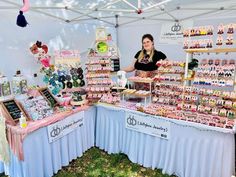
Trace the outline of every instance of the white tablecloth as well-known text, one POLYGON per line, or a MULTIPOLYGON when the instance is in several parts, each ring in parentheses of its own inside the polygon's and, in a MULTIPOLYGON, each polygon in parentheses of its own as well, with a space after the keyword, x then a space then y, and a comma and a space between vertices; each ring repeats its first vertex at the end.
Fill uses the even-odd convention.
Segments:
POLYGON ((170 124, 171 132, 170 139, 167 140, 131 130, 125 128, 125 112, 130 110, 103 106, 97 106, 96 141, 96 146, 107 151, 110 153, 117 153, 121 152, 127 154, 129 158, 132 162, 138 163, 146 167, 157 168, 162 169, 162 172, 170 175, 175 174, 180 177, 230 177, 234 172, 235 148, 234 135, 231 131, 220 132, 212 130, 207 130, 205 125, 201 130, 201 125, 199 124, 194 127, 194 124, 185 122, 160 117, 156 117, 165 121, 172 121, 170 124))
MULTIPOLYGON (((96 109, 97 108, 93 107, 85 111, 84 125, 81 127, 77 127, 77 129, 52 143, 51 144, 48 142, 47 127, 41 128, 35 131, 30 134, 25 138, 23 143, 24 155, 24 161, 19 161, 17 157, 11 154, 11 161, 9 166, 4 165, 6 166, 4 171, 3 166, 0 162, 0 172, 6 171, 4 172, 12 177, 49 177, 53 176, 53 173, 57 173, 59 169, 63 166, 67 166, 71 160, 75 159, 80 156, 88 149, 94 146, 95 139, 94 138, 94 131, 95 123, 96 109)), ((77 116, 74 114, 70 116, 77 116)))

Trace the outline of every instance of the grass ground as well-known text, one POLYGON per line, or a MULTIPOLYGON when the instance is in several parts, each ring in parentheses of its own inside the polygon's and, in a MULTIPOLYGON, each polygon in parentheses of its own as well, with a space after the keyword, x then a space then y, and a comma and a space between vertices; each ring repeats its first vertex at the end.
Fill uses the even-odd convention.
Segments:
MULTIPOLYGON (((170 177, 169 175, 165 175, 161 173, 161 170, 154 170, 147 168, 145 168, 137 164, 132 163, 125 154, 114 154, 110 155, 103 151, 95 147, 85 152, 83 156, 71 162, 69 166, 65 167, 57 173, 54 177, 170 177)), ((173 177, 175 176, 170 176, 173 177)))
MULTIPOLYGON (((103 151, 95 147, 93 147, 84 153, 83 156, 74 160, 66 167, 64 167, 56 174, 52 177, 177 177, 173 175, 172 176, 166 175, 161 173, 161 170, 153 170, 149 168, 145 168, 137 164, 131 162, 125 154, 112 154, 110 155, 103 151)), ((7 177, 5 176, 3 175, 3 177, 7 177)), ((1 173, 0 176, 2 176, 1 173)))

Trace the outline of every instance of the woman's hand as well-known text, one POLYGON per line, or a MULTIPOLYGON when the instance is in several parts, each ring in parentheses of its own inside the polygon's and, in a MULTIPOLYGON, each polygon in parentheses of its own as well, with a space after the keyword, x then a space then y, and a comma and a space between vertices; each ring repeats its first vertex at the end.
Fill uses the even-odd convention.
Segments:
POLYGON ((128 72, 132 72, 136 69, 135 68, 134 66, 137 59, 134 59, 133 63, 131 63, 133 64, 127 67, 122 69, 123 71, 128 72))

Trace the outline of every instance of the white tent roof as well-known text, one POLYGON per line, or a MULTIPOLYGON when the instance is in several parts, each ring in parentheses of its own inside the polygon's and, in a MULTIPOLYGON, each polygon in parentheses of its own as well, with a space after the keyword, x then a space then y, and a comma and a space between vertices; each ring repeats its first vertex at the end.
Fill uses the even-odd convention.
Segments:
MULTIPOLYGON (((78 23, 90 20, 98 20, 110 25, 117 27, 141 21, 168 22, 182 21, 189 19, 206 18, 223 16, 236 17, 236 0, 224 0, 226 1, 218 0, 95 0, 46 0, 35 0, 30 2, 30 9, 27 15, 34 12, 43 14, 50 17, 69 23, 78 23), (137 14, 139 10, 141 13, 137 14)), ((16 10, 23 6, 22 0, 0 0, 0 10, 16 10)))

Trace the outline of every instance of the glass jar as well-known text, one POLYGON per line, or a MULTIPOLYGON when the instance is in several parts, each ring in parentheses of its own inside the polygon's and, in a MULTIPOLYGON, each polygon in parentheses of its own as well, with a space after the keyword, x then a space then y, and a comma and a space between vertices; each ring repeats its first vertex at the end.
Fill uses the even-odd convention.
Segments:
POLYGON ((10 83, 7 78, 8 77, 2 76, 0 76, 0 97, 8 96, 11 95, 11 90, 10 83))
POLYGON ((20 71, 17 71, 15 76, 14 74, 14 76, 12 82, 12 87, 13 93, 14 95, 18 95, 27 93, 28 88, 27 85, 27 80, 22 76, 20 71))

